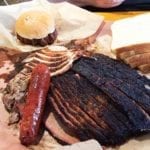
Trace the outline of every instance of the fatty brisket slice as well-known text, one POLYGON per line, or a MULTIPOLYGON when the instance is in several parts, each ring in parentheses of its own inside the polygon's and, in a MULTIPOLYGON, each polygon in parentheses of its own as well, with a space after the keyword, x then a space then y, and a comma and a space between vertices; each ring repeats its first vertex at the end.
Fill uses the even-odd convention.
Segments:
POLYGON ((112 59, 107 56, 105 56, 100 54, 96 54, 91 58, 82 58, 74 64, 73 68, 72 69, 76 72, 82 75, 87 79, 94 85, 99 89, 101 90, 107 95, 111 98, 111 103, 116 106, 116 108, 126 116, 133 125, 134 129, 137 133, 141 131, 150 131, 150 80, 140 75, 136 72, 136 70, 131 69, 128 65, 124 64, 119 61, 112 59))
MULTIPOLYGON (((98 88, 89 81, 84 77, 78 74, 73 71, 70 71, 62 75, 54 78, 53 77, 51 88, 49 92, 48 98, 53 108, 55 113, 59 116, 59 121, 71 131, 75 134, 76 137, 82 141, 93 138, 99 141, 103 145, 108 145, 110 146, 115 145, 119 145, 131 137, 140 133, 143 130, 137 130, 136 126, 133 121, 129 119, 128 114, 125 113, 116 106, 110 97, 105 94, 102 90, 98 88)), ((146 127, 144 121, 142 128, 147 132, 147 124, 146 127)), ((135 119, 138 117, 135 112, 135 119)), ((137 106, 136 110, 137 108, 141 112, 137 106)))

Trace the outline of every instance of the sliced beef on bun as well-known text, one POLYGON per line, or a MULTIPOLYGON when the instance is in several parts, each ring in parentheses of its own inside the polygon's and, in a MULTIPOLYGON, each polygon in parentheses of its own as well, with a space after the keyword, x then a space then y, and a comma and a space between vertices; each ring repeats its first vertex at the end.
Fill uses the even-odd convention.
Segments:
POLYGON ((15 29, 15 30, 17 37, 22 43, 37 46, 45 46, 49 44, 51 44, 55 41, 57 36, 57 32, 55 28, 55 22, 53 17, 48 13, 43 10, 29 10, 29 11, 22 13, 19 17, 16 22, 15 29))

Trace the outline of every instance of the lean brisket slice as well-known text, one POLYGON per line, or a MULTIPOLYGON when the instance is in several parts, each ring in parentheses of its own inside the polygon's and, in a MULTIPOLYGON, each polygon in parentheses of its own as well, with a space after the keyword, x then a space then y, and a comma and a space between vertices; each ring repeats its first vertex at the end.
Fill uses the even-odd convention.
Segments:
MULTIPOLYGON (((119 145, 124 142, 130 138, 140 134, 144 132, 150 132, 150 93, 149 88, 145 88, 150 86, 150 81, 146 78, 141 76, 137 72, 126 65, 103 55, 97 54, 90 58, 82 58, 76 62, 71 70, 64 74, 53 78, 51 88, 48 97, 49 102, 57 116, 60 116, 56 120, 58 120, 65 126, 69 128, 70 132, 74 133, 76 138, 80 139, 82 141, 93 138, 99 141, 103 145, 111 146, 115 145, 119 145)), ((53 134, 53 129, 49 129, 53 134)), ((65 140, 68 144, 70 141, 65 140)), ((48 127, 49 123, 45 125, 48 127)))
POLYGON ((49 111, 49 109, 47 109, 48 111, 46 112, 48 112, 46 116, 45 114, 45 117, 44 122, 46 127, 48 131, 51 131, 51 133, 53 136, 54 137, 61 140, 62 141, 67 143, 70 144, 76 143, 80 141, 77 137, 75 137, 74 133, 67 128, 68 127, 64 125, 59 118, 59 117, 55 112, 49 111))

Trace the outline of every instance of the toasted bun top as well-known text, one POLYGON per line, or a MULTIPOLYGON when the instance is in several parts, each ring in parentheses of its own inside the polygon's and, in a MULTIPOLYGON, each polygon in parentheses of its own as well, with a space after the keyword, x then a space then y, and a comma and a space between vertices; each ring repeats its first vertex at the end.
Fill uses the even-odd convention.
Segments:
POLYGON ((17 20, 16 23, 15 30, 17 34, 24 38, 31 39, 40 39, 45 37, 50 33, 54 32, 55 28, 55 25, 53 17, 49 14, 43 10, 31 10, 26 12, 25 12, 22 14, 20 16, 17 20))

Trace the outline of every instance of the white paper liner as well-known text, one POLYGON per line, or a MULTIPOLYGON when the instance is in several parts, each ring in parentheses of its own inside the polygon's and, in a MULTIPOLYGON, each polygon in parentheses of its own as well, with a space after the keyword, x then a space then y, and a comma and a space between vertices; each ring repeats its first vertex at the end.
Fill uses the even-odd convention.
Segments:
POLYGON ((17 19, 20 14, 30 9, 42 9, 46 11, 55 18, 56 28, 58 32, 58 35, 57 40, 62 42, 71 40, 76 39, 84 38, 91 35, 96 31, 103 21, 103 17, 99 16, 95 14, 73 5, 66 2, 58 3, 49 3, 48 1, 44 0, 34 0, 30 2, 26 2, 14 5, 6 6, 1 6, 0 9, 0 47, 6 47, 16 49, 19 51, 25 51, 23 52, 31 51, 35 50, 40 48, 40 47, 21 44, 17 38, 16 39, 14 28, 16 19, 17 19))
MULTIPOLYGON (((21 45, 16 39, 14 35, 14 27, 16 19, 20 14, 28 9, 43 9, 48 11, 56 17, 57 26, 59 33, 58 39, 60 40, 69 41, 73 39, 83 38, 90 35, 94 33, 103 20, 103 17, 100 17, 92 13, 65 2, 64 3, 56 4, 51 4, 49 3, 45 0, 35 0, 30 2, 26 2, 19 4, 8 6, 0 6, 0 47, 7 47, 17 49, 20 51, 32 51, 38 49, 36 48, 38 47, 21 45)), ((114 149, 117 150, 149 150, 150 148, 150 135, 149 135, 135 139, 129 140, 130 141, 117 148, 114 149)), ((54 142, 51 136, 50 138, 48 134, 46 131, 45 135, 41 141, 39 146, 32 147, 33 149, 38 150, 46 150, 51 149, 56 146, 57 148, 57 143, 55 146, 55 140, 54 142), (52 139, 48 141, 47 140, 47 139, 52 139)), ((97 44, 101 43, 100 44, 101 48, 99 49, 107 49, 107 52, 103 52, 109 54, 109 47, 111 46, 106 44, 111 43, 111 37, 109 33, 105 33, 107 34, 101 35, 97 38, 97 44), (103 46, 101 44, 102 42, 103 46)), ((8 118, 8 114, 4 109, 3 104, 0 97, 0 103, 1 113, 0 122, 1 123, 0 128, 1 129, 5 128, 6 122, 6 118, 8 118)), ((10 134, 12 129, 8 129, 6 132, 8 131, 10 134)), ((113 148, 109 148, 106 150, 114 150, 113 148)))

